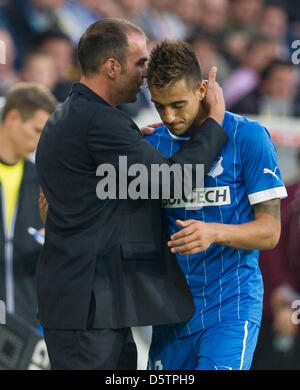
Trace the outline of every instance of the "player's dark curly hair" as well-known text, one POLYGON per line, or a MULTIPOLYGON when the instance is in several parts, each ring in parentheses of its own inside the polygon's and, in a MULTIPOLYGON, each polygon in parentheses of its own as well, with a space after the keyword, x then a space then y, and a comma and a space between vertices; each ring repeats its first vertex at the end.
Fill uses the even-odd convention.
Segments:
POLYGON ((201 68, 197 58, 191 46, 183 40, 168 40, 166 39, 157 44, 152 50, 148 66, 147 78, 149 87, 163 88, 171 85, 183 78, 191 85, 197 86, 202 80, 201 68))

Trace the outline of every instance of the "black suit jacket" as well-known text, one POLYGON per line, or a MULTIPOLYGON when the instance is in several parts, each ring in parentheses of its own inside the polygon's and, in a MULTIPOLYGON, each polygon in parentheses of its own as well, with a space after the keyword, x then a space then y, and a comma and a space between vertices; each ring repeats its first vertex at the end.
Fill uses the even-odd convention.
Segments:
POLYGON ((49 204, 45 242, 37 269, 37 284, 39 315, 43 327, 62 329, 86 329, 88 325, 97 328, 116 328, 186 321, 192 316, 194 309, 193 300, 183 274, 174 256, 170 254, 166 242, 168 238, 164 233, 159 200, 99 199, 96 194, 96 188, 100 178, 96 176, 96 169, 100 164, 109 163, 117 167, 120 155, 127 156, 128 166, 139 162, 150 168, 151 163, 205 163, 206 172, 220 152, 227 136, 214 120, 209 119, 182 150, 169 159, 162 155, 146 141, 133 121, 119 110, 110 106, 99 96, 82 84, 76 83, 67 99, 49 119, 42 133, 36 155, 36 166, 41 185, 49 204))

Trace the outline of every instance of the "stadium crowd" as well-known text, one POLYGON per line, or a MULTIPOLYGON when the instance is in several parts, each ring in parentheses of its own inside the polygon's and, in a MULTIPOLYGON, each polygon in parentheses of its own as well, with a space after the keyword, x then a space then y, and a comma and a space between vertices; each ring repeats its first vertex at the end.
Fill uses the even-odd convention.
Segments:
MULTIPOLYGON (((258 114, 272 113, 299 116, 299 72, 295 72, 295 67, 291 67, 292 44, 300 34, 300 8, 296 0, 279 1, 255 0, 159 0, 108 0, 104 1, 90 0, 2 0, 0 4, 0 39, 6 44, 6 65, 1 64, 0 77, 0 93, 5 96, 7 90, 19 80, 38 82, 50 88, 59 101, 63 101, 68 94, 70 83, 78 78, 78 66, 74 53, 74 49, 81 35, 92 22, 105 17, 118 17, 127 19, 139 25, 148 35, 150 49, 156 41, 166 38, 173 39, 183 39, 191 43, 199 58, 203 73, 203 78, 207 78, 208 72, 212 65, 218 65, 218 79, 223 87, 228 109, 236 112, 242 109, 245 113, 258 114)), ((127 108, 135 115, 140 108, 151 104, 147 92, 143 91, 135 108, 127 108)))
MULTIPOLYGON (((300 68, 292 60, 295 49, 291 46, 300 36, 300 6, 297 0, 137 0, 0 0, 0 39, 5 45, 5 63, 0 64, 0 95, 4 102, 9 90, 19 82, 35 82, 47 87, 53 94, 58 102, 63 102, 68 95, 72 83, 79 78, 78 63, 75 52, 79 38, 90 24, 102 18, 115 17, 127 19, 139 25, 146 33, 149 39, 149 50, 159 41, 165 38, 185 40, 191 44, 201 64, 204 80, 213 64, 218 66, 218 80, 223 88, 227 109, 235 113, 258 115, 284 115, 294 117, 300 117, 300 68)), ((300 369, 300 338, 299 327, 290 321, 296 308, 291 306, 300 296, 300 168, 299 175, 288 187, 289 199, 282 201, 282 237, 275 250, 262 252, 260 261, 265 287, 264 312, 262 328, 252 369, 300 369)), ((149 92, 145 85, 135 104, 123 104, 119 108, 135 118, 142 109, 153 108, 149 92)), ((15 271, 15 285, 23 278, 19 272, 15 271)), ((36 326, 37 318, 26 318, 32 325, 36 326)), ((34 284, 34 269, 29 277, 34 284)), ((6 268, 1 265, 0 270, 6 268)))

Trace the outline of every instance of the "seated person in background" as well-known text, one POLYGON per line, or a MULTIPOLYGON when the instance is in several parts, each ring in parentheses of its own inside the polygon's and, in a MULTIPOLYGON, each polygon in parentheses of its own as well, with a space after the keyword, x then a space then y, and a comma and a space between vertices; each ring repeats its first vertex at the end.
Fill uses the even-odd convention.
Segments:
POLYGON ((203 76, 203 79, 207 79, 210 70, 212 66, 216 65, 218 68, 218 80, 221 85, 228 77, 232 71, 231 67, 219 49, 219 42, 211 35, 202 32, 198 32, 198 33, 191 36, 187 41, 192 47, 198 59, 201 64, 201 68, 203 76))
POLYGON ((0 59, 1 60, 0 65, 0 95, 3 96, 7 95, 8 90, 12 88, 19 80, 19 76, 18 72, 14 69, 15 56, 16 56, 14 43, 12 38, 8 31, 4 29, 0 29, 0 41, 2 45, 4 45, 5 51, 0 53, 2 57, 2 53, 5 57, 0 59))
POLYGON ((223 84, 226 105, 232 112, 232 107, 255 88, 256 88, 259 82, 259 78, 261 73, 266 66, 279 57, 279 44, 274 39, 260 35, 252 34, 251 38, 248 43, 244 55, 241 59, 241 63, 239 67, 233 71, 231 75, 225 80, 223 84))
POLYGON ((54 61, 56 71, 57 75, 57 80, 56 84, 53 88, 52 91, 54 95, 59 102, 63 102, 67 97, 70 91, 72 83, 76 77, 76 73, 74 63, 74 50, 72 41, 70 40, 68 36, 59 31, 49 31, 41 36, 40 42, 38 46, 38 50, 51 56, 54 61))
POLYGON ((280 60, 275 60, 265 68, 261 75, 259 85, 251 92, 230 108, 233 113, 259 115, 275 115, 300 116, 300 105, 297 88, 297 77, 294 64, 280 60))
POLYGON ((25 58, 24 63, 20 72, 21 80, 25 82, 33 82, 38 83, 46 87, 52 91, 55 87, 58 79, 58 72, 55 66, 54 59, 48 54, 41 52, 33 51, 26 54, 25 58))
POLYGON ((0 16, 0 21, 11 34, 14 40, 16 51, 16 63, 17 69, 20 69, 26 53, 32 46, 36 45, 39 38, 39 35, 50 29, 58 28, 61 23, 57 14, 58 9, 66 0, 10 0, 8 1, 1 1, 0 16))

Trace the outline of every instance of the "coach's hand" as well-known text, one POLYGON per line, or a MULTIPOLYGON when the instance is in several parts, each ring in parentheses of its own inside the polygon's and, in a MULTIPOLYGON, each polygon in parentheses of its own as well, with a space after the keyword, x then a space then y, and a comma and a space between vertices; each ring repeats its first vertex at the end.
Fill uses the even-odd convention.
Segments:
POLYGON ((168 243, 172 253, 177 253, 180 255, 189 255, 204 251, 214 242, 215 238, 215 231, 214 224, 207 223, 191 219, 186 221, 176 220, 177 225, 184 228, 171 236, 171 239, 168 243))
POLYGON ((221 126, 223 121, 225 113, 225 103, 222 89, 219 84, 216 80, 217 68, 213 65, 209 73, 207 85, 206 94, 204 101, 204 104, 207 111, 208 117, 210 117, 217 121, 221 126))
POLYGON ((160 123, 156 123, 148 125, 140 129, 141 133, 145 136, 146 135, 150 135, 154 133, 156 128, 160 127, 161 126, 165 124, 162 122, 158 122, 160 123))

